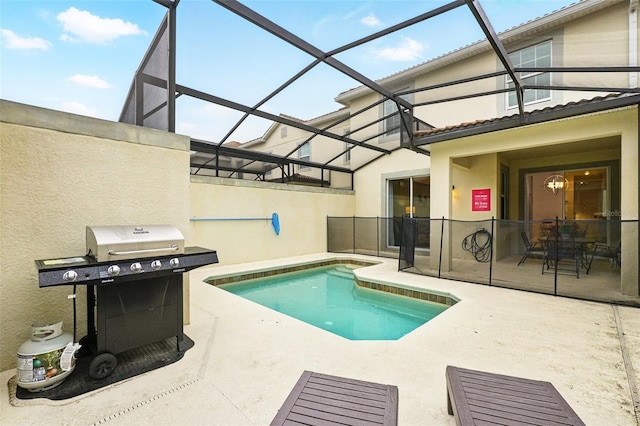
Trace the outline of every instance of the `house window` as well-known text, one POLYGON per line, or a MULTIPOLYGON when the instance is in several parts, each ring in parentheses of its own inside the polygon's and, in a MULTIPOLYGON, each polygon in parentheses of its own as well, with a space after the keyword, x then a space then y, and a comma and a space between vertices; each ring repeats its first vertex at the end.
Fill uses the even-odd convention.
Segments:
POLYGON ((280 131, 281 138, 286 138, 287 136, 287 127, 282 127, 281 126, 280 131))
MULTIPOLYGON (((310 161, 310 155, 311 151, 309 142, 307 142, 298 149, 298 156, 300 160, 305 161, 310 161)), ((310 167, 301 165, 299 169, 302 170, 306 170, 310 167)))
MULTIPOLYGON (((392 100, 386 100, 383 105, 383 115, 386 117, 384 121, 384 136, 391 136, 400 133, 401 127, 401 114, 394 114, 398 112, 398 108, 396 103, 392 100), (391 114, 395 115, 389 116, 391 114)), ((402 95, 401 98, 409 101, 409 95, 402 95)))
MULTIPOLYGON (((547 41, 542 43, 514 52, 509 55, 514 67, 524 67, 528 68, 539 67, 552 67, 552 56, 551 41, 547 41)), ((542 86, 549 86, 551 83, 551 77, 550 73, 534 72, 524 72, 518 73, 524 84, 542 86)), ((547 89, 530 89, 524 91, 524 105, 551 99, 551 91, 547 89)), ((509 108, 518 107, 517 95, 515 91, 512 91, 507 94, 509 108)), ((506 80, 507 89, 515 86, 511 78, 507 75, 506 80)))

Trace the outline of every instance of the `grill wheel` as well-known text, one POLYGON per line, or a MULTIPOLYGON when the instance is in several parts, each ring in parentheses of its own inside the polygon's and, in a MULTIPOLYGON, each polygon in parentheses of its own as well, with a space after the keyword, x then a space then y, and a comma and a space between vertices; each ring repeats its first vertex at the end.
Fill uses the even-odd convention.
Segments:
POLYGON ((94 357, 89 366, 89 374, 91 378, 96 379, 102 379, 110 375, 115 369, 117 365, 117 361, 116 357, 112 354, 108 352, 104 352, 94 357))

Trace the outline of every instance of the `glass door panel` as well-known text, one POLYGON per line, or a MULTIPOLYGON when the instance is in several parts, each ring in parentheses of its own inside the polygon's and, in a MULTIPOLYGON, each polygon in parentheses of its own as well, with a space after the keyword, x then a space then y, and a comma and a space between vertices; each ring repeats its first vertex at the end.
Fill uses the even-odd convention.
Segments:
POLYGON ((388 246, 399 246, 400 242, 401 234, 402 216, 410 214, 411 210, 410 188, 411 182, 410 178, 404 178, 406 179, 388 180, 388 214, 389 219, 388 246))
MULTIPOLYGON (((560 220, 587 220, 602 219, 604 212, 608 211, 610 202, 607 197, 608 179, 608 168, 603 168, 553 171, 527 174, 525 178, 525 220, 543 223, 552 223, 557 216, 560 220)), ((543 231, 534 226, 531 230, 531 236, 536 239, 543 231)))
MULTIPOLYGON (((401 233, 402 217, 406 216, 414 218, 428 218, 430 214, 430 176, 423 176, 389 180, 388 183, 388 217, 390 217, 388 233, 388 246, 399 246, 401 233)), ((419 238, 417 247, 422 248, 428 248, 428 234, 421 231, 419 235, 426 234, 425 239, 419 238)))

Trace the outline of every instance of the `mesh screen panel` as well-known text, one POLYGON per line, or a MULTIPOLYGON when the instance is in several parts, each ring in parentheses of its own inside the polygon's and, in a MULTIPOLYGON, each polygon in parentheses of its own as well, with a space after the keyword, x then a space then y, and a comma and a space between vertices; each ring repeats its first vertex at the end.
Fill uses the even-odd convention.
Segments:
POLYGON ((169 81, 170 45, 170 35, 168 23, 170 18, 170 12, 167 12, 159 27, 157 32, 136 73, 127 99, 120 117, 120 122, 132 124, 140 124, 145 127, 168 131, 170 119, 167 106, 169 94, 168 87, 169 81))
POLYGON ((417 239, 416 240, 417 232, 417 220, 407 217, 402 217, 402 225, 400 249, 399 260, 399 270, 403 270, 414 266, 415 262, 415 250, 417 239))

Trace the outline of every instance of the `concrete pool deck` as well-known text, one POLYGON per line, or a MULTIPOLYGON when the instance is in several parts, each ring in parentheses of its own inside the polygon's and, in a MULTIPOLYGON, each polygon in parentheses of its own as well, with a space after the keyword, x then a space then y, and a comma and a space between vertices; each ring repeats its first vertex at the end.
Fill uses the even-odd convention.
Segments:
POLYGON ((11 397, 7 384, 15 370, 0 373, 0 425, 98 424, 121 425, 165 424, 177 425, 268 425, 304 370, 393 385, 399 388, 399 425, 455 425, 454 418, 447 414, 445 368, 450 365, 551 382, 587 425, 637 425, 638 421, 633 393, 640 382, 640 309, 564 298, 426 277, 397 271, 397 260, 354 255, 320 254, 248 264, 200 268, 190 273, 191 322, 184 331, 195 343, 182 360, 151 372, 66 401, 20 400, 11 397), (347 258, 381 262, 377 265, 357 270, 358 276, 373 281, 395 282, 402 286, 451 294, 462 300, 436 318, 397 341, 350 341, 251 302, 203 282, 209 276, 239 273, 293 263, 320 261, 335 258, 347 258))

